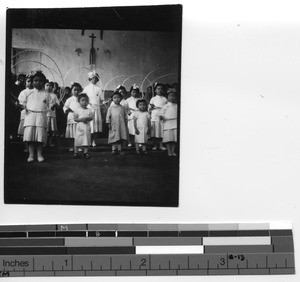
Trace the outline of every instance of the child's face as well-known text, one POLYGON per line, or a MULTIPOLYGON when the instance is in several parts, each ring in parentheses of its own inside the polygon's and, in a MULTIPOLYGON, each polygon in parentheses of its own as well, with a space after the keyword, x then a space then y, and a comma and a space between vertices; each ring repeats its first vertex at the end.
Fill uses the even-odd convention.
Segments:
POLYGON ((147 93, 150 94, 152 94, 152 87, 148 87, 147 89, 147 93))
POLYGON ((113 98, 113 102, 117 105, 119 105, 121 101, 121 97, 118 95, 114 95, 113 98))
POLYGON ((91 79, 91 83, 95 85, 95 83, 96 85, 99 80, 96 76, 91 79))
POLYGON ((163 87, 159 85, 159 86, 156 87, 155 92, 157 95, 161 96, 163 93, 163 87))
POLYGON ((74 86, 72 89, 72 95, 74 96, 78 96, 81 92, 81 88, 77 86, 74 86))
POLYGON ((37 89, 38 90, 42 90, 44 88, 45 82, 43 78, 38 76, 37 76, 33 78, 33 87, 37 89))
POLYGON ((138 105, 138 109, 143 112, 146 111, 147 107, 147 106, 144 102, 140 102, 138 105))
POLYGON ((66 90, 65 88, 65 96, 68 96, 66 97, 70 96, 71 91, 69 91, 71 90, 67 88, 66 90))
POLYGON ((26 78, 26 88, 27 88, 31 89, 32 87, 32 81, 29 77, 27 80, 26 78))
POLYGON ((81 97, 83 98, 80 98, 79 102, 82 107, 85 108, 87 107, 88 103, 88 99, 85 97, 81 97))
POLYGON ((48 92, 52 92, 53 88, 51 84, 50 83, 46 83, 45 86, 45 90, 48 92))
POLYGON ((176 94, 172 93, 171 92, 168 96, 168 101, 172 103, 176 103, 176 94))
POLYGON ((136 97, 138 96, 139 92, 137 89, 133 89, 131 92, 131 96, 135 98, 136 97))

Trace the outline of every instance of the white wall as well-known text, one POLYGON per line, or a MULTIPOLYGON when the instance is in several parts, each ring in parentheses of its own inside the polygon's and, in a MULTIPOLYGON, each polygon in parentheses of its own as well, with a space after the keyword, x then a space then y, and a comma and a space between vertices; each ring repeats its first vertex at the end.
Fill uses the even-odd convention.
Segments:
POLYGON ((107 84, 107 90, 113 90, 125 80, 125 87, 129 89, 134 83, 141 85, 145 77, 152 71, 154 72, 147 77, 150 79, 145 81, 143 89, 145 92, 148 85, 157 81, 164 83, 171 83, 178 82, 179 72, 178 68, 179 50, 178 41, 176 33, 170 32, 162 32, 120 31, 104 30, 102 41, 100 38, 100 30, 85 30, 84 35, 81 34, 81 30, 53 29, 13 29, 12 36, 12 47, 30 50, 38 50, 42 52, 41 61, 42 65, 36 63, 32 63, 32 59, 23 56, 32 56, 32 53, 21 53, 19 60, 24 62, 17 65, 19 72, 28 72, 28 65, 32 69, 36 67, 40 67, 48 78, 57 82, 61 85, 70 86, 72 81, 76 81, 84 85, 88 84, 86 68, 90 68, 89 62, 89 58, 91 46, 91 38, 92 32, 96 37, 94 40, 94 47, 96 55, 96 70, 101 76, 101 82, 104 88, 107 84), (75 50, 80 48, 82 53, 78 54, 75 50), (126 78, 132 76, 127 81, 126 78), (62 73, 62 77, 58 74, 62 73))

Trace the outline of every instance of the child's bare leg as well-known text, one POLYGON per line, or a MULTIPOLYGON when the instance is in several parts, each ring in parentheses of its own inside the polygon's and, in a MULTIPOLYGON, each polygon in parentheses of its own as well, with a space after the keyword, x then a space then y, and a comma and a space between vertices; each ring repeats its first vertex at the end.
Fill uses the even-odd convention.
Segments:
POLYGON ((168 156, 172 156, 172 154, 171 143, 169 142, 165 145, 167 146, 168 156))
POLYGON ((44 158, 42 154, 43 146, 44 145, 40 142, 38 142, 37 149, 37 158, 39 162, 43 162, 44 160, 44 158))
POLYGON ((52 130, 50 133, 49 131, 49 135, 48 142, 49 146, 53 147, 54 146, 53 141, 54 137, 54 133, 52 130))
POLYGON ((153 137, 153 145, 154 145, 152 149, 155 150, 157 150, 157 146, 159 142, 158 140, 159 139, 155 137, 154 139, 153 137))
POLYGON ((112 146, 112 153, 115 153, 116 151, 117 146, 116 143, 113 143, 112 146))
POLYGON ((145 152, 146 152, 146 145, 144 144, 142 144, 142 151, 145 152))
POLYGON ((125 153, 123 151, 122 153, 121 147, 122 149, 122 144, 120 140, 118 143, 117 141, 117 149, 119 154, 122 155, 125 153))
POLYGON ((176 144, 177 143, 173 142, 171 144, 171 151, 173 156, 176 156, 175 150, 176 146, 176 144))
POLYGON ((73 158, 75 159, 79 158, 78 150, 79 148, 78 147, 74 145, 74 151, 73 158))
POLYGON ((25 153, 29 152, 28 143, 29 142, 25 142, 24 145, 24 151, 25 153))
POLYGON ((137 143, 135 143, 136 152, 139 153, 139 144, 137 143))
POLYGON ((97 145, 95 141, 96 139, 96 133, 92 133, 91 136, 92 142, 92 146, 95 147, 97 145))
POLYGON ((68 145, 70 145, 69 151, 72 151, 70 152, 74 151, 74 140, 72 137, 69 141, 68 139, 68 145))
POLYGON ((117 146, 118 151, 121 151, 121 142, 119 142, 118 141, 117 146))
POLYGON ((161 150, 165 150, 167 149, 163 146, 163 142, 162 139, 159 139, 159 147, 161 150))
POLYGON ((29 156, 27 160, 29 162, 33 162, 34 160, 34 145, 31 141, 30 143, 28 143, 29 156))
POLYGON ((83 147, 84 156, 87 160, 88 159, 92 157, 88 154, 88 147, 83 147))

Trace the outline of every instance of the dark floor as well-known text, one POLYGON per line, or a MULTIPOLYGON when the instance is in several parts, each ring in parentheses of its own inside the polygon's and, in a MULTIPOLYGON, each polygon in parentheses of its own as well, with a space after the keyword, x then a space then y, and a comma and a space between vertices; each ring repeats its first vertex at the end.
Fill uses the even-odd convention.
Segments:
POLYGON ((67 204, 90 205, 123 205, 146 206, 167 206, 174 207, 178 206, 179 168, 178 157, 168 157, 166 153, 161 151, 157 152, 149 151, 149 156, 139 156, 135 154, 135 150, 125 148, 125 156, 111 154, 111 148, 106 144, 107 140, 101 140, 100 146, 90 149, 91 159, 72 159, 73 153, 68 151, 68 147, 61 147, 53 149, 48 148, 44 149, 45 163, 27 163, 27 154, 23 153, 23 144, 19 142, 10 142, 6 148, 5 173, 5 203, 42 204, 67 204))

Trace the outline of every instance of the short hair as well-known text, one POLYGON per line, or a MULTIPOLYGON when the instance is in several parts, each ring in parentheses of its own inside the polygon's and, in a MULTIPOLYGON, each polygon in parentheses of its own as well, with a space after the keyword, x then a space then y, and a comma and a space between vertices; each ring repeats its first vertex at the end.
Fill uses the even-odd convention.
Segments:
POLYGON ((155 83, 153 87, 154 91, 155 91, 158 86, 161 86, 164 90, 164 85, 161 83, 155 83))
POLYGON ((131 93, 132 91, 133 90, 137 90, 139 94, 140 91, 139 87, 135 84, 131 86, 130 91, 131 93))
POLYGON ((42 71, 36 71, 33 75, 33 79, 36 77, 38 77, 42 79, 43 79, 43 80, 46 84, 46 78, 44 74, 43 75, 42 71))
POLYGON ((176 95, 177 93, 177 92, 176 88, 171 88, 171 87, 167 89, 167 95, 171 94, 172 93, 176 95))
POLYGON ((46 84, 48 83, 52 88, 54 87, 54 83, 52 81, 48 81, 47 79, 46 84))
POLYGON ((87 99, 89 103, 89 98, 87 94, 86 93, 83 93, 79 94, 78 98, 78 102, 79 102, 81 98, 87 98, 87 99))
POLYGON ((118 90, 114 91, 115 92, 111 95, 111 99, 113 99, 114 96, 117 95, 122 99, 123 98, 121 94, 120 94, 118 90))
POLYGON ((146 107, 148 103, 147 102, 145 99, 138 99, 136 103, 136 106, 137 108, 140 103, 145 103, 146 107))
POLYGON ((116 90, 118 91, 122 90, 126 93, 127 92, 125 87, 123 85, 119 85, 121 86, 118 86, 116 90))
POLYGON ((83 88, 82 87, 79 83, 75 82, 73 83, 72 84, 70 90, 72 91, 74 87, 77 87, 81 89, 82 92, 83 88))

